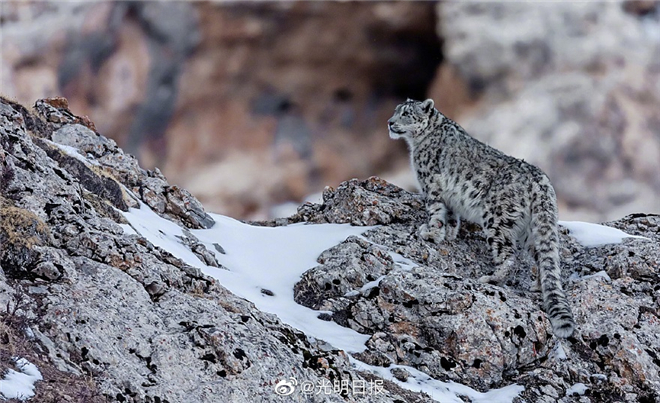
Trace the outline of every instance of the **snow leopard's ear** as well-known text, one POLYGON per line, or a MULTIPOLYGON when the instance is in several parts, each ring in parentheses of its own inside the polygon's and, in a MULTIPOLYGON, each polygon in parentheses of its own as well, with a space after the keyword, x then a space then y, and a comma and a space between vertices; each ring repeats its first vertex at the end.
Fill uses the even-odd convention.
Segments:
POLYGON ((434 106, 434 102, 432 99, 428 99, 424 101, 423 101, 421 105, 422 108, 425 113, 430 113, 434 106))

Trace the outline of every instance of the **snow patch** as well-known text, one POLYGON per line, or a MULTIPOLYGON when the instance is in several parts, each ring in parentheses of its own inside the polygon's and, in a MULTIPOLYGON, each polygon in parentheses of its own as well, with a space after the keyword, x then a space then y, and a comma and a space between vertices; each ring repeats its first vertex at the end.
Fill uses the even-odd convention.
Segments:
POLYGON ((398 253, 391 251, 387 246, 380 244, 374 242, 362 236, 359 237, 370 244, 375 245, 379 247, 387 253, 391 258, 396 266, 403 270, 408 271, 412 270, 414 268, 420 266, 410 259, 405 257, 398 253))
POLYGON ((0 394, 6 399, 12 399, 27 400, 34 396, 34 386, 35 382, 44 379, 36 366, 24 358, 13 357, 15 364, 20 372, 16 371, 12 369, 8 369, 4 379, 0 380, 0 394))
POLYGON ((566 390, 566 396, 570 396, 574 394, 583 395, 585 395, 584 394, 588 388, 584 383, 576 383, 566 390))
POLYGON ((124 234, 129 235, 138 235, 138 234, 133 228, 130 224, 118 224, 123 230, 124 234))
POLYGON ((402 270, 409 271, 413 269, 415 267, 420 266, 411 260, 397 253, 389 251, 388 253, 393 260, 396 266, 399 266, 402 270))
POLYGON ((626 238, 633 238, 649 240, 649 238, 627 234, 625 232, 615 228, 597 224, 575 221, 559 221, 558 224, 568 229, 571 236, 575 238, 579 243, 586 247, 594 247, 609 244, 617 244, 622 242, 626 238))
POLYGON ((144 237, 154 245, 160 247, 176 256, 191 266, 200 268, 207 267, 196 255, 180 242, 180 237, 186 237, 181 228, 175 223, 161 217, 150 209, 148 206, 140 202, 140 209, 129 208, 129 212, 121 212, 130 224, 131 226, 121 225, 127 235, 135 232, 144 237))
POLYGON ((42 139, 49 144, 59 149, 63 152, 69 156, 74 158, 88 165, 93 165, 100 166, 99 162, 89 159, 84 156, 75 148, 71 146, 56 143, 47 139, 42 139))
POLYGON ((358 295, 363 294, 363 295, 368 291, 374 288, 379 286, 380 283, 386 276, 383 275, 376 279, 376 280, 365 283, 359 290, 353 290, 348 292, 343 296, 349 297, 358 295))
POLYGON ((275 314, 284 322, 315 338, 325 340, 337 348, 351 352, 360 352, 365 350, 365 343, 369 337, 350 329, 339 326, 335 323, 318 319, 319 312, 297 304, 293 298, 293 288, 304 272, 318 265, 317 258, 325 250, 340 243, 352 235, 359 235, 371 227, 353 227, 347 224, 294 224, 282 227, 263 227, 248 225, 231 218, 214 214, 210 214, 217 224, 211 229, 190 231, 210 250, 214 252, 218 261, 229 270, 224 270, 207 266, 201 267, 204 273, 217 279, 225 287, 237 295, 249 300, 255 304, 259 310, 275 314), (227 254, 220 254, 212 247, 212 243, 219 243, 227 254))
POLYGON ((580 277, 577 273, 573 273, 569 278, 570 280, 577 281, 582 281, 594 278, 601 278, 604 280, 602 281, 610 282, 612 281, 610 276, 608 275, 606 271, 601 270, 593 274, 587 275, 580 277))
POLYGON ((423 392, 427 394, 437 401, 445 403, 463 403, 464 401, 458 396, 464 396, 469 398, 472 403, 487 403, 512 402, 515 397, 524 390, 523 386, 514 384, 498 389, 493 389, 486 392, 479 392, 471 388, 464 385, 452 382, 443 382, 432 378, 426 374, 412 367, 399 365, 391 365, 387 368, 370 365, 355 359, 349 355, 349 360, 354 368, 359 371, 363 371, 372 373, 382 378, 393 382, 406 389, 417 392, 423 392), (405 383, 397 379, 390 371, 396 368, 401 368, 406 370, 411 375, 405 383))

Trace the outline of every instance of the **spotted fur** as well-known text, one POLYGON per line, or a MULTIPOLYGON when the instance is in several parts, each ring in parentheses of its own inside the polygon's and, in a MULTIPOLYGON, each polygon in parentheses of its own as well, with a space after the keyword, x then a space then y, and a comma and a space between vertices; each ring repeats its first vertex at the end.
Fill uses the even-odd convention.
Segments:
POLYGON ((505 280, 512 265, 517 246, 523 246, 535 257, 539 270, 539 281, 545 310, 557 336, 568 337, 574 332, 575 324, 568 302, 562 287, 559 262, 556 195, 548 177, 539 168, 507 155, 469 136, 462 127, 436 110, 432 99, 421 102, 409 100, 397 106, 393 117, 388 122, 389 134, 392 139, 404 138, 410 149, 412 166, 425 197, 430 221, 419 228, 421 238, 435 242, 455 239, 462 219, 480 224, 484 229, 497 268, 494 274, 480 278, 481 282, 500 283, 505 280))

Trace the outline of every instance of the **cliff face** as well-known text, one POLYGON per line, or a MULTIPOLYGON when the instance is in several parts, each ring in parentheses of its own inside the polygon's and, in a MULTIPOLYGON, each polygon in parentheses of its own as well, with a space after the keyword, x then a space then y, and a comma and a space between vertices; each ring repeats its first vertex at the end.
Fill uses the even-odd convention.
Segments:
POLYGON ((660 27, 658 2, 529 4, 523 3, 474 4, 421 2, 82 2, 4 2, 0 14, 3 68, 0 80, 1 92, 26 104, 47 96, 66 95, 74 112, 92 117, 98 129, 140 160, 143 167, 158 166, 171 182, 189 190, 211 210, 245 218, 266 217, 271 205, 304 197, 352 177, 379 176, 405 178, 399 182, 412 188, 404 144, 389 141, 385 124, 397 103, 406 98, 433 97, 441 110, 465 126, 475 136, 515 156, 539 165, 555 183, 563 215, 602 221, 636 211, 656 211, 660 185, 657 178, 660 144, 658 135, 660 27))
POLYGON ((435 246, 419 239, 415 231, 426 217, 420 197, 376 178, 349 181, 324 192, 324 204, 304 204, 295 216, 260 225, 282 225, 296 222, 377 225, 359 237, 351 237, 320 254, 317 265, 304 273, 291 292, 298 303, 321 311, 319 318, 362 333, 368 340, 363 352, 348 354, 304 335, 224 288, 224 284, 201 272, 206 269, 235 270, 230 266, 222 268, 223 245, 210 246, 196 237, 215 221, 187 191, 169 184, 159 172, 144 170, 110 140, 98 134, 89 120, 72 115, 63 99, 38 101, 32 110, 0 98, 0 345, 2 367, 10 367, 10 357, 22 356, 39 366, 45 380, 36 384, 37 401, 203 402, 304 401, 432 401, 428 396, 407 390, 439 381, 453 381, 473 388, 453 389, 453 398, 480 401, 478 392, 518 384, 513 401, 556 402, 648 402, 659 401, 660 304, 660 216, 637 214, 607 224, 645 238, 589 247, 572 223, 562 230, 562 266, 567 290, 579 331, 567 341, 555 339, 532 286, 531 262, 521 257, 509 284, 501 287, 479 284, 475 279, 492 268, 483 234, 477 226, 465 224, 457 241, 435 246), (282 398, 274 393, 276 383, 292 376, 299 382, 370 381, 384 377, 383 389, 378 396, 342 393, 308 396, 298 392, 282 398), (155 212, 177 231, 164 229, 155 236, 175 240, 176 250, 165 250, 148 241, 134 224, 131 232, 124 212, 132 207, 155 212), (200 262, 191 267, 182 256, 189 254, 200 262))

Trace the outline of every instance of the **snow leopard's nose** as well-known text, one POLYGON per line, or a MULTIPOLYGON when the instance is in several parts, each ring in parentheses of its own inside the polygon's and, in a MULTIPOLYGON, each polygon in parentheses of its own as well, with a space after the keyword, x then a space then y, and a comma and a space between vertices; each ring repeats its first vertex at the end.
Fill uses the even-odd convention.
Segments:
POLYGON ((388 120, 387 124, 388 122, 388 128, 392 126, 393 125, 393 121, 392 120, 388 120))

